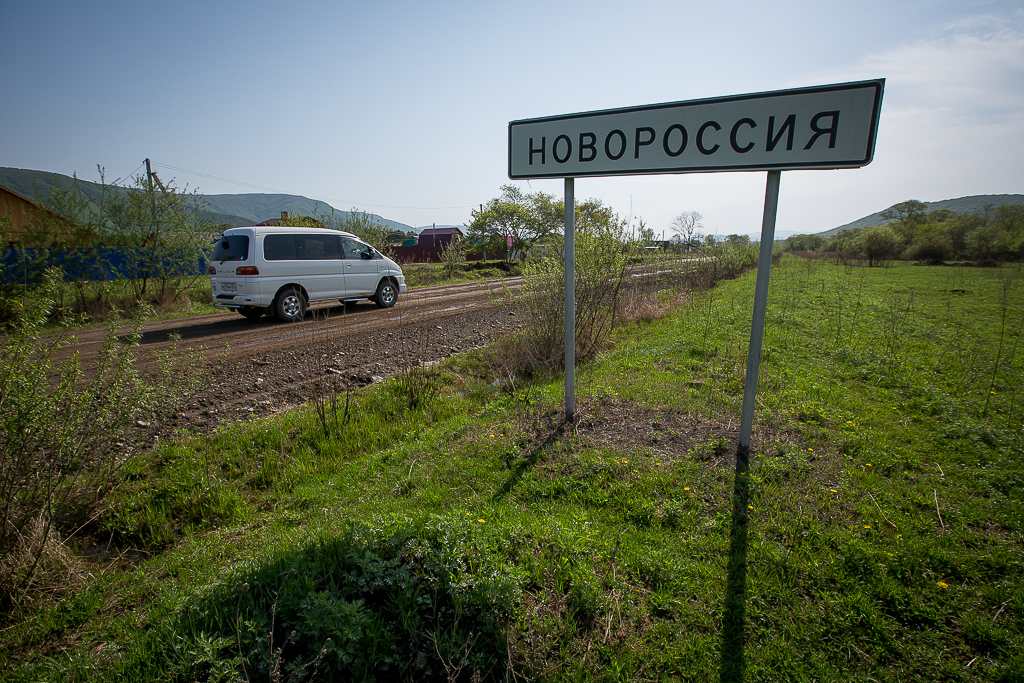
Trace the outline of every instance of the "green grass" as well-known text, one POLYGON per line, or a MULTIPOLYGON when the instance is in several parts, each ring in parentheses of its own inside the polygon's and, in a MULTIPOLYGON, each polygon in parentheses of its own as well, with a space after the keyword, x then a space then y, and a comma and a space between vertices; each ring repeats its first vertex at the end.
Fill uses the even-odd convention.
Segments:
POLYGON ((60 600, 42 601, 6 623, 3 675, 11 680, 262 680, 313 673, 365 680, 447 680, 453 674, 505 680, 507 668, 545 680, 1019 681, 1024 677, 1024 596, 1022 418, 1024 287, 1019 269, 927 268, 850 269, 789 257, 773 270, 753 449, 748 464, 734 459, 753 286, 751 274, 694 297, 662 320, 621 329, 612 350, 578 372, 579 423, 560 424, 561 379, 526 385, 513 394, 493 385, 477 353, 455 359, 439 370, 397 378, 358 395, 349 423, 326 432, 310 410, 230 428, 208 439, 188 436, 132 463, 92 538, 115 549, 135 549, 134 561, 92 566, 60 600))

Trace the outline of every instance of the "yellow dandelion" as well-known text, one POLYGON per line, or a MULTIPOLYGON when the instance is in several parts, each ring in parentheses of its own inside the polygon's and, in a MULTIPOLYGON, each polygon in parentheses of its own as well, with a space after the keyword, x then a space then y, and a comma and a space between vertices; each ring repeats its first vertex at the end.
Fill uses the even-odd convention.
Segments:
POLYGON ((809 452, 813 452, 813 448, 809 448, 807 449, 809 452))
POLYGON ((941 588, 946 589, 949 587, 947 583, 940 581, 936 584, 941 588))
POLYGON ((481 523, 485 523, 485 520, 483 519, 478 519, 478 522, 481 523))
POLYGON ((869 525, 864 525, 864 528, 867 529, 871 529, 871 526, 869 525))
POLYGON ((751 505, 748 505, 748 509, 752 510, 755 508, 751 505))
POLYGON ((839 492, 835 489, 830 489, 830 491, 834 493, 838 493, 839 492))
POLYGON ((872 467, 873 466, 872 463, 866 463, 867 468, 868 467, 872 467))
POLYGON ((997 393, 994 391, 990 391, 991 392, 989 393, 993 395, 997 393))
POLYGON ((851 425, 855 424, 851 421, 846 421, 846 424, 851 425))
POLYGON ((690 487, 684 487, 684 491, 690 491, 690 487))

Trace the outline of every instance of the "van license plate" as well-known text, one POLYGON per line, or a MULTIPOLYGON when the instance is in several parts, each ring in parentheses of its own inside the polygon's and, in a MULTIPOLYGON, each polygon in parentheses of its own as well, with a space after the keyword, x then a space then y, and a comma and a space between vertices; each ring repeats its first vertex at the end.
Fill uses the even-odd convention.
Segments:
POLYGON ((236 288, 234 283, 222 283, 222 290, 225 292, 235 292, 236 288))

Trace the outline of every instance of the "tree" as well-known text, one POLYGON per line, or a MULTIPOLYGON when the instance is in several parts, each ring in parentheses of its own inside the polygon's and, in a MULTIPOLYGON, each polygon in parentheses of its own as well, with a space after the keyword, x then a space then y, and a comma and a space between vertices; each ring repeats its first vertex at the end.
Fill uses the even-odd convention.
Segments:
POLYGON ((674 217, 670 223, 670 228, 673 233, 673 239, 677 239, 688 251, 699 246, 705 228, 702 222, 704 217, 698 212, 694 211, 686 211, 674 217))
POLYGON ((870 267, 881 264, 880 262, 892 259, 899 249, 899 239, 895 232, 887 225, 869 227, 858 232, 854 240, 854 245, 858 252, 868 259, 870 267))
POLYGON ((524 193, 514 185, 504 185, 500 196, 487 202, 481 210, 473 210, 467 227, 467 241, 474 250, 505 252, 507 261, 511 261, 517 252, 524 253, 540 241, 559 230, 563 224, 563 204, 555 200, 554 196, 542 192, 524 193))
POLYGON ((982 219, 975 215, 958 215, 942 224, 946 240, 950 247, 953 260, 957 260, 965 257, 968 251, 968 236, 974 229, 982 224, 982 219))
POLYGON ((148 283, 154 279, 160 284, 157 296, 174 295, 177 289, 171 282, 182 275, 199 276, 201 262, 209 253, 211 238, 216 234, 217 225, 210 217, 205 203, 197 191, 178 190, 172 180, 164 184, 154 175, 150 178, 140 174, 132 178, 132 186, 123 191, 111 193, 103 208, 106 230, 103 241, 111 245, 125 249, 124 262, 118 270, 120 275, 131 283, 135 297, 141 301, 153 295, 148 283))
POLYGON ((784 247, 786 251, 793 252, 812 252, 821 251, 827 240, 825 237, 815 234, 801 234, 791 236, 785 240, 784 247))
POLYGON ((882 218, 891 221, 895 220, 900 222, 903 226, 923 220, 927 208, 924 203, 917 200, 908 200, 896 204, 885 210, 880 213, 882 218))
POLYGON ((927 208, 925 204, 917 200, 908 200, 894 205, 880 213, 883 219, 897 222, 895 229, 904 246, 908 246, 912 242, 920 224, 924 222, 927 208))

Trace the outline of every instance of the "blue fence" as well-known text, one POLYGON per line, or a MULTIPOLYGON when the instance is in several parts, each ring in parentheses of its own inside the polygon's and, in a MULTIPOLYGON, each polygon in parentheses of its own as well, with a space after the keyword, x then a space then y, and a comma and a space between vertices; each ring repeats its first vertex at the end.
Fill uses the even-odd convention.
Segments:
POLYGON ((50 266, 63 270, 65 281, 105 281, 161 276, 180 277, 209 274, 206 258, 200 253, 177 253, 171 257, 155 258, 148 249, 99 247, 93 248, 62 250, 39 248, 8 248, 0 259, 0 282, 7 284, 21 283, 32 284, 41 281, 43 271, 50 266))

